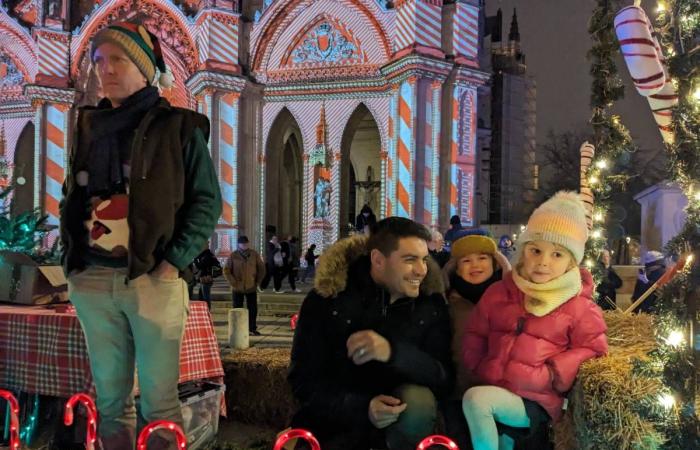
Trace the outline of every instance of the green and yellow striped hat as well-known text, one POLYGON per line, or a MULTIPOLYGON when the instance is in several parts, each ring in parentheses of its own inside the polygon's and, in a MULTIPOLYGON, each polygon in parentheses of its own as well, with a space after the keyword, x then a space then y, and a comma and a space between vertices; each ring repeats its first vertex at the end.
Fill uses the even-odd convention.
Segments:
POLYGON ((93 62, 95 52, 99 46, 107 42, 111 43, 120 47, 134 63, 150 84, 155 84, 156 68, 161 72, 157 83, 162 87, 167 88, 172 86, 172 75, 168 73, 158 38, 141 25, 129 22, 118 22, 105 27, 94 36, 92 40, 90 57, 93 62))

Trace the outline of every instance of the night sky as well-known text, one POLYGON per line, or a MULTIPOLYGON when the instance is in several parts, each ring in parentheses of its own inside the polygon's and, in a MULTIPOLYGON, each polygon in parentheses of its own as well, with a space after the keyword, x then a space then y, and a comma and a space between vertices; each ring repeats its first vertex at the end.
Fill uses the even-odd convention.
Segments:
MULTIPOLYGON (((590 64, 585 56, 592 44, 587 28, 594 2, 589 0, 486 0, 486 15, 494 15, 499 7, 503 10, 504 25, 503 36, 507 39, 513 8, 517 9, 522 48, 525 54, 529 74, 535 77, 537 84, 537 138, 538 146, 546 141, 547 134, 550 129, 557 133, 580 130, 585 131, 591 130, 587 123, 590 116, 589 100, 591 79, 589 75, 590 64)), ((635 143, 641 150, 635 157, 643 161, 659 157, 664 151, 662 141, 646 99, 639 95, 633 86, 621 55, 618 59, 618 70, 626 84, 625 98, 615 106, 615 112, 621 116, 622 123, 629 129, 635 143)), ((655 14, 656 2, 644 0, 642 6, 651 18, 655 14)))

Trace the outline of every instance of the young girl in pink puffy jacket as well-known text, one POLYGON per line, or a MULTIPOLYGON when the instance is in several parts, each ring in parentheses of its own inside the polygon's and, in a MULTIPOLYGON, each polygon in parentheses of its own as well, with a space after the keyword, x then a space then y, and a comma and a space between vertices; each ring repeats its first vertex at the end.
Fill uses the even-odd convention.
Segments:
POLYGON ((606 326, 600 309, 592 300, 594 285, 589 271, 579 268, 588 234, 584 206, 575 192, 560 192, 533 211, 526 230, 518 240, 514 270, 488 289, 469 317, 463 343, 463 356, 466 368, 472 371, 481 385, 468 389, 463 398, 463 410, 468 423, 474 450, 513 449, 513 436, 525 436, 544 422, 561 418, 565 394, 571 389, 580 366, 585 360, 603 355, 607 352, 606 326), (508 430, 499 436, 499 431, 508 430))

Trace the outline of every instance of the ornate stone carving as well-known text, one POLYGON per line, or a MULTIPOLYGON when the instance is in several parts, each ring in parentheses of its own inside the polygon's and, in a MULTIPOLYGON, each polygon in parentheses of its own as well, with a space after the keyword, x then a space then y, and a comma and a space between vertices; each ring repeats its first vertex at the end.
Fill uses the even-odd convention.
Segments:
POLYGON ((327 19, 319 23, 310 30, 306 32, 297 46, 291 53, 291 64, 297 65, 307 63, 323 64, 326 63, 351 63, 362 62, 362 56, 358 45, 347 31, 343 32, 327 19))

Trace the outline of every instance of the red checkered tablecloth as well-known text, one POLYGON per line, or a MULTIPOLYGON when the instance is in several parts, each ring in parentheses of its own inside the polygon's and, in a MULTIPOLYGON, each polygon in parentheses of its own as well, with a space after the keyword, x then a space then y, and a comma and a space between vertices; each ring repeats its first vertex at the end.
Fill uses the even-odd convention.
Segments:
MULTIPOLYGON (((5 306, 0 306, 0 388, 66 398, 78 392, 94 393, 88 355, 81 327, 74 312, 59 313, 43 307, 5 306)), ((180 355, 180 383, 205 378, 222 384, 224 375, 219 349, 210 315, 205 302, 191 302, 180 355)))

